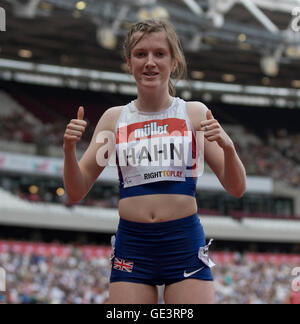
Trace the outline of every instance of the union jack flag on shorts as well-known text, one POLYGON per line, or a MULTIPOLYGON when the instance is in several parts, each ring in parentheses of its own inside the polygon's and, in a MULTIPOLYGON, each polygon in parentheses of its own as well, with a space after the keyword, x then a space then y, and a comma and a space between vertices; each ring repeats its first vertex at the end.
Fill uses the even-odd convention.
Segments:
POLYGON ((121 259, 119 259, 115 257, 114 259, 114 263, 113 268, 117 270, 123 271, 132 272, 133 268, 133 262, 126 262, 125 260, 121 259))

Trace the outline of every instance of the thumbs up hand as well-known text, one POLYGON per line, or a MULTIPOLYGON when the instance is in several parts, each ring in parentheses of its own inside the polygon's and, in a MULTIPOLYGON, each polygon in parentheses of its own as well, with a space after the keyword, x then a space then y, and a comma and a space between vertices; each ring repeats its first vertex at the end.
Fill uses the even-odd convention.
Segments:
POLYGON ((84 107, 80 106, 77 113, 77 119, 79 120, 83 120, 84 118, 84 107))
POLYGON ((72 119, 68 125, 67 124, 66 130, 64 136, 64 149, 69 148, 74 148, 76 145, 81 139, 82 135, 85 131, 87 124, 87 123, 84 119, 84 107, 80 106, 78 110, 77 115, 77 119, 72 119))
POLYGON ((218 121, 214 118, 212 113, 209 109, 206 114, 206 116, 207 120, 201 122, 200 125, 200 131, 204 131, 204 136, 209 142, 213 142, 216 141, 219 146, 224 149, 228 147, 232 147, 233 143, 231 139, 221 126, 218 121))

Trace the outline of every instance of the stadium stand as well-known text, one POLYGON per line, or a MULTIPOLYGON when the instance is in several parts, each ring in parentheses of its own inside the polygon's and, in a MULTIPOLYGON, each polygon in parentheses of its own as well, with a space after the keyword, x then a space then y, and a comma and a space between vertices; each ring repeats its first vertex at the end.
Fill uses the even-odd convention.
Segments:
MULTIPOLYGON (((30 243, 14 241, 0 241, 0 267, 7 269, 7 295, 0 294, 0 303, 15 304, 34 304, 38 303, 49 304, 102 304, 107 302, 109 297, 108 288, 110 269, 109 257, 112 250, 106 246, 81 246, 38 243, 30 243)), ((300 255, 252 253, 214 252, 210 255, 218 265, 213 271, 215 279, 216 302, 220 304, 288 304, 296 300, 296 296, 289 298, 292 275, 290 269, 300 263, 300 255)), ((163 297, 160 295, 160 303, 163 303, 163 297)))

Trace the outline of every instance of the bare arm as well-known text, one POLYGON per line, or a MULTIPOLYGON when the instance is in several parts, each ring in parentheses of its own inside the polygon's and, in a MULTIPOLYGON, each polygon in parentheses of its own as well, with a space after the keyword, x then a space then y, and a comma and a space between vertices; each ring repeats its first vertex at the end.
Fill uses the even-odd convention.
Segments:
POLYGON ((234 145, 228 147, 223 149, 215 142, 210 142, 205 138, 204 150, 205 160, 216 175, 224 188, 228 193, 237 198, 241 198, 245 192, 246 188, 246 172, 244 167, 236 152, 234 145))
POLYGON ((206 121, 202 121, 200 124, 200 130, 204 132, 205 141, 204 143, 205 159, 216 175, 226 191, 236 198, 241 198, 246 190, 246 174, 245 169, 236 151, 233 143, 229 136, 223 129, 216 119, 215 120, 210 110, 207 110, 206 115, 206 121), (206 125, 207 130, 204 129, 206 125))
POLYGON ((67 147, 64 151, 64 186, 67 194, 72 202, 75 203, 81 200, 84 195, 86 191, 86 186, 84 177, 79 167, 78 162, 76 156, 76 148, 71 149, 67 147))
POLYGON ((215 174, 226 191, 233 196, 240 199, 246 190, 246 173, 243 165, 237 154, 233 143, 229 136, 225 132, 217 120, 215 120, 208 108, 203 104, 199 102, 191 102, 190 106, 192 117, 196 124, 195 131, 204 131, 204 156, 205 160, 215 174), (205 126, 209 127, 206 132, 205 126))
POLYGON ((224 153, 224 171, 222 175, 221 174, 222 183, 224 187, 230 193, 237 198, 241 198, 246 190, 246 172, 244 167, 241 161, 236 152, 234 145, 230 146, 223 149, 224 153))
POLYGON ((96 160, 96 156, 99 149, 104 148, 109 144, 110 146, 114 145, 113 124, 111 109, 107 109, 99 121, 90 144, 79 163, 78 162, 76 156, 76 144, 80 139, 82 134, 73 133, 77 128, 79 132, 78 126, 83 125, 83 114, 82 119, 72 120, 67 127, 64 139, 64 151, 65 155, 64 166, 64 182, 66 191, 72 202, 77 202, 84 198, 90 190, 93 185, 104 169, 107 164, 109 156, 106 160, 102 160, 100 166, 96 160), (104 132, 110 134, 110 141, 101 141, 101 135, 104 132), (77 138, 73 137, 77 134, 77 138))

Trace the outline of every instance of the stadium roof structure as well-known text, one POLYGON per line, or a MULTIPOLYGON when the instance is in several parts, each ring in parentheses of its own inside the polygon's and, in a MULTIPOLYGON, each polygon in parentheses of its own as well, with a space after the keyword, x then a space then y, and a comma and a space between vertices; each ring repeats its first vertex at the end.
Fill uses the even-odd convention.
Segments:
POLYGON ((51 66, 83 69, 87 75, 87 71, 110 72, 121 74, 126 73, 126 66, 122 57, 122 41, 130 25, 138 20, 151 17, 168 17, 175 26, 183 45, 188 64, 188 80, 194 82, 207 83, 224 84, 224 90, 233 85, 234 92, 243 93, 239 86, 254 87, 261 86, 260 92, 268 93, 267 88, 273 89, 268 94, 273 96, 277 88, 290 90, 289 95, 299 101, 300 80, 297 76, 300 65, 300 0, 121 0, 88 0, 84 1, 70 0, 0 0, 0 7, 4 8, 6 13, 6 32, 1 32, 0 71, 14 70, 15 61, 51 66))

